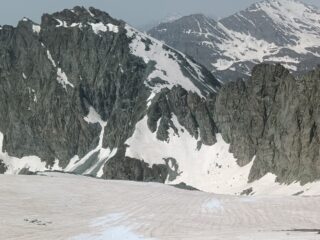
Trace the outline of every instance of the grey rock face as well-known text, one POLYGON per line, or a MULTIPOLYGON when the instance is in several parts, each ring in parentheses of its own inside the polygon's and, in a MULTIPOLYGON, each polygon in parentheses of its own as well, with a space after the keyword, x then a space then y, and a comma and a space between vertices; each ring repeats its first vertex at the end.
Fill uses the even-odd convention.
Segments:
POLYGON ((0 160, 0 174, 4 174, 7 170, 7 168, 5 164, 4 164, 2 160, 0 160))
POLYGON ((183 183, 175 184, 177 185, 172 185, 172 186, 177 188, 180 189, 192 191, 199 191, 199 190, 182 182, 183 183))
POLYGON ((215 135, 217 130, 210 112, 208 104, 209 102, 210 96, 208 96, 208 100, 201 99, 197 94, 189 93, 181 87, 177 86, 170 90, 165 89, 155 97, 148 111, 148 126, 154 133, 157 129, 157 137, 164 141, 168 140, 168 130, 170 127, 175 128, 171 119, 172 114, 177 116, 179 123, 187 129, 190 134, 196 138, 200 137, 202 143, 209 145, 213 145, 216 141, 215 135), (160 119, 159 126, 157 124, 160 119))
POLYGON ((280 182, 291 183, 297 180, 306 183, 320 178, 319 137, 318 129, 319 121, 319 90, 320 69, 313 71, 301 79, 297 80, 284 68, 280 65, 273 65, 263 64, 256 66, 253 70, 252 77, 246 82, 240 81, 232 82, 224 86, 217 98, 214 118, 224 138, 232 144, 230 150, 239 160, 239 165, 244 165, 250 162, 255 155, 255 160, 248 181, 253 181, 259 179, 269 172, 274 173, 280 182))
POLYGON ((107 162, 104 167, 104 173, 103 178, 109 179, 128 180, 135 181, 156 182, 165 183, 168 175, 168 168, 165 164, 159 165, 155 164, 151 166, 149 164, 137 159, 130 158, 125 156, 125 151, 120 150, 115 157, 114 157, 107 162))
POLYGON ((298 76, 302 75, 313 69, 320 61, 319 57, 320 47, 320 39, 319 35, 320 29, 320 25, 318 21, 320 14, 320 10, 315 7, 311 6, 292 0, 267 0, 254 4, 244 10, 218 21, 218 22, 200 14, 183 17, 175 21, 160 24, 147 32, 152 36, 165 42, 169 45, 191 56, 198 62, 202 64, 214 73, 220 80, 225 82, 242 78, 247 79, 250 75, 252 68, 258 63, 266 62, 273 63, 282 63, 293 73, 298 76))
MULTIPOLYGON (((128 37, 126 25, 123 21, 113 19, 108 14, 93 8, 88 9, 77 7, 71 10, 66 10, 50 15, 44 14, 40 26, 28 19, 21 20, 17 27, 5 26, 0 30, 0 118, 0 132, 4 134, 3 151, 14 157, 37 156, 50 168, 58 159, 61 170, 65 168, 73 157, 78 156, 80 160, 99 144, 101 127, 98 123, 90 124, 83 119, 88 115, 90 106, 107 122, 101 146, 106 149, 125 149, 125 141, 133 134, 136 124, 147 114, 153 119, 174 112, 192 134, 198 134, 205 144, 212 144, 214 140, 214 129, 212 125, 212 117, 207 116, 208 110, 205 105, 205 100, 196 94, 184 90, 182 86, 164 90, 151 101, 154 106, 147 111, 147 102, 153 87, 160 88, 169 81, 173 81, 177 79, 158 79, 147 80, 148 76, 155 70, 156 62, 151 61, 147 63, 132 52, 130 45, 135 38, 128 37), (168 96, 169 102, 165 103, 164 96, 168 96), (179 97, 179 105, 175 102, 179 97), (201 124, 200 131, 196 130, 201 124), (161 106, 168 103, 168 107, 161 106)), ((104 178, 127 178, 131 180, 149 180, 163 182, 168 173, 167 166, 150 166, 137 160, 126 158, 124 154, 108 160, 108 166, 105 170, 104 178)), ((170 52, 170 57, 177 60, 178 65, 177 70, 205 96, 219 88, 220 84, 206 69, 174 50, 164 45, 162 50, 170 52)), ((107 159, 99 159, 100 151, 95 151, 83 162, 72 171, 82 174, 96 175, 98 171, 104 164, 107 159)), ((139 43, 145 46, 146 53, 151 50, 154 41, 145 36, 139 43)), ((158 133, 159 139, 165 140, 166 123, 165 117, 161 126, 164 133, 158 133)), ((2 163, 1 170, 6 169, 2 163)))
POLYGON ((30 172, 28 168, 22 168, 18 174, 21 175, 35 175, 36 173, 31 171, 30 172))

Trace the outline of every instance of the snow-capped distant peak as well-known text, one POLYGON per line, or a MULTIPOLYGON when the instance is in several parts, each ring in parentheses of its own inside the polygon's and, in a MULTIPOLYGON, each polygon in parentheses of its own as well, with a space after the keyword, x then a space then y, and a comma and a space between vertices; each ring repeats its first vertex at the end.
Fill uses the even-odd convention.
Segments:
POLYGON ((265 0, 258 2, 252 5, 257 7, 266 6, 272 6, 276 8, 288 7, 292 7, 301 6, 299 7, 303 6, 308 7, 308 5, 300 1, 294 0, 265 0))
POLYGON ((278 24, 282 24, 288 21, 295 23, 303 22, 306 21, 311 23, 309 24, 314 24, 319 23, 320 18, 319 16, 320 12, 317 8, 310 5, 305 4, 301 2, 293 0, 267 0, 255 4, 248 10, 253 11, 262 10, 278 24))
POLYGON ((217 22, 213 19, 200 15, 192 15, 184 17, 174 22, 166 24, 161 24, 157 27, 149 31, 151 35, 159 39, 163 40, 169 45, 184 52, 193 57, 198 62, 204 65, 217 76, 225 81, 241 77, 247 77, 254 65, 265 61, 267 62, 280 63, 295 73, 300 74, 313 68, 318 61, 314 59, 320 59, 320 10, 316 7, 294 0, 265 0, 251 5, 251 6, 228 17, 221 19, 217 22))
POLYGON ((319 36, 320 28, 320 10, 317 8, 303 3, 295 0, 268 0, 256 4, 247 10, 248 12, 261 11, 273 22, 274 26, 274 32, 278 32, 283 38, 287 38, 287 42, 291 42, 290 45, 295 52, 305 54, 309 52, 313 54, 312 52, 308 51, 308 48, 320 45, 320 40, 319 36))
POLYGON ((169 23, 177 20, 181 18, 182 17, 184 16, 178 13, 174 13, 174 14, 169 15, 164 18, 164 19, 159 22, 162 23, 169 23))

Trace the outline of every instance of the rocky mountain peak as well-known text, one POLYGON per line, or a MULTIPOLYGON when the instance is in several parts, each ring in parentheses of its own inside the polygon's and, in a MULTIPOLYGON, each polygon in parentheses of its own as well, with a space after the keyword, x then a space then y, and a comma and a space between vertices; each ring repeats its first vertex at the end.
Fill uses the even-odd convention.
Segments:
POLYGON ((172 128, 177 133, 179 125, 184 126, 186 134, 195 149, 199 144, 210 145, 215 143, 215 126, 205 101, 207 96, 214 96, 221 85, 210 72, 182 53, 143 33, 97 9, 76 7, 52 14, 43 14, 41 26, 29 20, 21 21, 17 28, 11 27, 0 31, 0 54, 3 60, 0 64, 0 110, 0 170, 12 173, 32 172, 43 169, 57 169, 98 176, 108 175, 109 177, 127 173, 115 168, 133 164, 134 173, 131 180, 144 178, 165 181, 166 163, 162 158, 158 159, 158 167, 144 163, 142 158, 129 154, 138 151, 140 144, 134 144, 136 137, 132 137, 130 148, 126 142, 134 133, 139 121, 145 130, 141 132, 155 136, 154 141, 158 143, 169 141, 172 128), (103 169, 107 160, 109 165, 109 175, 103 169), (131 162, 128 157, 135 158, 131 162))
POLYGON ((211 25, 216 25, 216 21, 212 19, 209 18, 203 14, 191 14, 193 15, 184 16, 176 19, 172 21, 169 21, 160 23, 159 27, 162 27, 162 31, 164 32, 168 30, 170 31, 172 29, 167 29, 166 26, 170 26, 169 27, 173 24, 179 25, 183 28, 185 33, 189 34, 192 32, 201 32, 206 33, 200 28, 205 24, 207 28, 212 28, 213 26, 211 25))
POLYGON ((267 0, 254 4, 245 11, 253 12, 258 11, 264 12, 271 20, 280 25, 291 25, 291 27, 302 28, 304 23, 304 26, 307 30, 308 23, 312 26, 316 25, 320 26, 319 18, 320 10, 316 7, 294 0, 267 0))
POLYGON ((290 10, 295 9, 295 11, 298 7, 305 6, 303 7, 308 7, 308 5, 297 0, 265 0, 252 4, 249 8, 249 9, 253 9, 255 8, 257 9, 265 7, 269 7, 275 9, 285 9, 290 10))
POLYGON ((198 20, 203 20, 208 18, 203 14, 201 13, 197 13, 195 14, 190 15, 188 16, 194 18, 198 20))
POLYGON ((259 40, 264 40, 271 44, 283 46, 296 46, 295 50, 302 52, 312 44, 319 43, 319 39, 318 34, 320 30, 320 21, 319 23, 320 10, 315 7, 307 5, 298 1, 290 0, 268 0, 253 4, 253 5, 248 8, 222 20, 221 23, 229 29, 242 33, 249 34, 255 37, 259 40))
POLYGON ((66 28, 69 27, 77 27, 81 28, 91 25, 94 31, 96 32, 100 30, 102 31, 111 28, 115 28, 108 30, 113 30, 124 22, 117 20, 113 18, 107 13, 98 9, 92 7, 88 8, 77 6, 72 9, 65 9, 62 11, 51 14, 44 14, 42 17, 41 25, 45 27, 45 26, 62 27, 66 28))

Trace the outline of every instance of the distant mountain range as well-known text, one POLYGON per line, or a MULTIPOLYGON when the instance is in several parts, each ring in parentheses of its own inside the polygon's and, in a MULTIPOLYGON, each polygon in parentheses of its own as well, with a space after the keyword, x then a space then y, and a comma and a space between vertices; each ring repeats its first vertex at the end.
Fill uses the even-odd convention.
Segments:
POLYGON ((297 76, 314 68, 320 61, 320 9, 294 0, 266 0, 252 5, 248 8, 233 15, 217 21, 200 14, 183 17, 175 21, 171 22, 163 23, 148 31, 150 35, 191 56, 197 61, 205 66, 214 73, 216 77, 223 81, 227 81, 241 77, 248 77, 253 66, 261 62, 280 63, 286 67, 297 76))

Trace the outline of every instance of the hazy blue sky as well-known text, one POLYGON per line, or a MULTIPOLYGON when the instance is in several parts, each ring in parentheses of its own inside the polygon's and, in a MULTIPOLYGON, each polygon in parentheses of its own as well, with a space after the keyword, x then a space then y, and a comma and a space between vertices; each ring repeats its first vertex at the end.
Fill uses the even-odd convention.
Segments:
MULTIPOLYGON (((152 23, 171 15, 178 13, 184 15, 195 13, 203 13, 210 16, 219 17, 227 16, 237 11, 245 8, 258 0, 0 0, 0 25, 8 24, 12 25, 16 25, 17 21, 23 17, 27 17, 39 23, 41 15, 45 12, 51 13, 66 8, 71 8, 76 5, 87 6, 94 6, 109 13, 111 16, 122 19, 133 25, 138 27, 152 23)), ((320 7, 320 0, 301 0, 304 2, 313 4, 320 7)))

